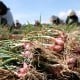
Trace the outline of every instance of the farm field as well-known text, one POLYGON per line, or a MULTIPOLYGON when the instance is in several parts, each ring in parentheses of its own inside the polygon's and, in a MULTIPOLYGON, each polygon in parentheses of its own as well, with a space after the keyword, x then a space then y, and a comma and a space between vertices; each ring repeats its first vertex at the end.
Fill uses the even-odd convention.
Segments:
POLYGON ((0 80, 80 80, 80 26, 74 25, 76 24, 70 25, 55 25, 55 26, 47 24, 46 25, 34 26, 31 24, 27 24, 29 25, 24 25, 19 29, 14 29, 10 30, 8 27, 2 26, 1 25, 0 32, 0 80))

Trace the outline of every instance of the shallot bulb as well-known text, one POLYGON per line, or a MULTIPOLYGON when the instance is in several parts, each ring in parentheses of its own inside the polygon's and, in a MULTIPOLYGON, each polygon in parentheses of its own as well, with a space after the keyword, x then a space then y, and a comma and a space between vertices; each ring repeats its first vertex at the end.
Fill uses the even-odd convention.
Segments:
POLYGON ((33 56, 31 52, 29 51, 24 51, 23 53, 22 51, 22 56, 26 58, 32 58, 33 56))
POLYGON ((73 58, 69 58, 67 61, 68 67, 70 69, 73 69, 76 65, 77 67, 77 59, 72 57, 73 58))
POLYGON ((64 46, 64 41, 60 38, 55 38, 55 44, 59 45, 64 46))
POLYGON ((26 76, 29 71, 29 67, 24 61, 23 66, 23 67, 18 70, 20 71, 14 73, 16 74, 16 75, 21 78, 26 76))
POLYGON ((23 46, 25 50, 31 50, 33 44, 28 42, 24 42, 26 43, 23 43, 23 46))
POLYGON ((65 46, 64 45, 64 40, 60 37, 56 38, 52 38, 52 41, 57 45, 65 46))
POLYGON ((63 47, 59 45, 52 45, 54 46, 50 46, 49 49, 54 51, 58 52, 62 51, 63 47))

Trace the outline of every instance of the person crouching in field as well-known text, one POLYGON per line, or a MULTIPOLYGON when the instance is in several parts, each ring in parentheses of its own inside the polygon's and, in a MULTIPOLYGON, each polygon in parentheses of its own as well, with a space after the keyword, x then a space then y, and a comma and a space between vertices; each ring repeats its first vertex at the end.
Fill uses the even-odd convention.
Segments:
POLYGON ((12 13, 11 13, 9 8, 7 8, 7 7, 1 0, 0 3, 0 25, 4 25, 13 26, 14 23, 12 13))
POLYGON ((22 25, 19 21, 20 20, 16 20, 15 27, 15 29, 20 29, 22 25))
POLYGON ((42 25, 40 21, 39 20, 35 20, 34 26, 37 27, 42 27, 42 25))
POLYGON ((78 24, 79 22, 78 17, 75 12, 76 11, 71 10, 68 15, 66 20, 66 24, 72 25, 73 24, 78 24))
POLYGON ((64 22, 58 17, 53 15, 52 17, 51 15, 50 22, 55 25, 64 24, 64 22))

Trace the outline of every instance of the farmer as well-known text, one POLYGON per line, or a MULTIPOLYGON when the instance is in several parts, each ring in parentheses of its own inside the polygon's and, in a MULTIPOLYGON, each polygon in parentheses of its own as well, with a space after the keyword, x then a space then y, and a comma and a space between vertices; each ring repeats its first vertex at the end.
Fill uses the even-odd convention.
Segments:
POLYGON ((11 13, 9 8, 1 1, 0 2, 0 24, 2 25, 3 24, 4 25, 13 26, 14 20, 13 22, 13 17, 11 13))
POLYGON ((19 20, 16 20, 15 27, 16 29, 20 29, 21 27, 21 22, 20 24, 19 20))
POLYGON ((78 25, 79 20, 78 22, 78 17, 75 12, 76 11, 71 10, 68 14, 66 21, 66 24, 70 24, 77 23, 78 25))
POLYGON ((42 27, 41 22, 39 20, 35 20, 35 22, 34 26, 38 27, 42 27))
POLYGON ((57 25, 62 24, 64 22, 58 17, 53 15, 50 20, 51 20, 51 23, 57 25))

